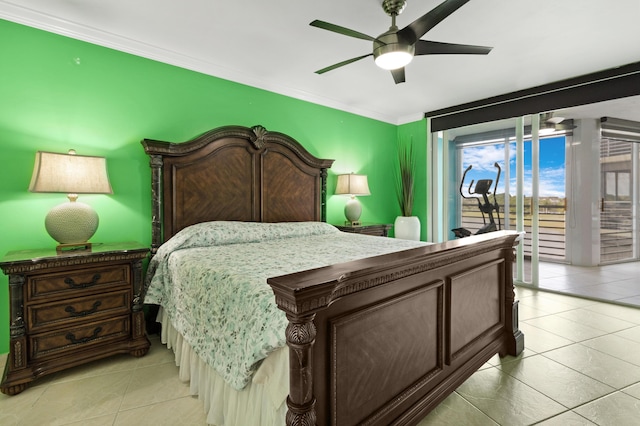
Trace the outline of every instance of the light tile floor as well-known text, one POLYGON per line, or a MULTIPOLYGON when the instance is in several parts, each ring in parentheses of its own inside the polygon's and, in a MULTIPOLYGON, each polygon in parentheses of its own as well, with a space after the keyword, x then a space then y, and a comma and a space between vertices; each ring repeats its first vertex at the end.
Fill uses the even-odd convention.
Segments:
POLYGON ((640 262, 633 262, 590 267, 583 267, 546 262, 541 262, 539 268, 540 288, 551 291, 591 298, 612 301, 617 303, 640 306, 640 262))
MULTIPOLYGON (((551 426, 587 425, 620 426, 640 424, 640 309, 518 287, 516 291, 520 302, 520 327, 525 335, 525 350, 520 357, 493 358, 461 386, 421 422, 419 426, 444 425, 537 425, 551 426)), ((142 358, 119 356, 42 378, 21 394, 11 397, 0 395, 0 425, 205 425, 203 406, 199 399, 189 396, 189 386, 179 381, 172 353, 161 345, 157 337, 153 337, 150 353, 142 358)))
POLYGON ((640 309, 525 288, 517 287, 520 311, 520 327, 525 336, 525 350, 521 356, 501 359, 496 356, 462 385, 421 422, 419 426, 444 425, 569 425, 640 426, 640 309))

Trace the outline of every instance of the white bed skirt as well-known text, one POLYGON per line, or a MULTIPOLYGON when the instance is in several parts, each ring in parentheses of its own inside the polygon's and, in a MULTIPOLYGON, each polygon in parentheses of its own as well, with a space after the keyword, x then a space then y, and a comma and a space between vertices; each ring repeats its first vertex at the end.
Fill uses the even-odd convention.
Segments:
POLYGON ((249 385, 239 391, 230 386, 192 350, 190 346, 174 328, 161 306, 156 320, 162 324, 161 342, 174 351, 176 364, 179 368, 179 379, 190 383, 190 392, 203 401, 208 424, 218 426, 244 426, 249 425, 272 426, 281 426, 285 424, 286 407, 286 399, 288 395, 289 375, 288 348, 284 347, 272 353, 262 363, 249 385))

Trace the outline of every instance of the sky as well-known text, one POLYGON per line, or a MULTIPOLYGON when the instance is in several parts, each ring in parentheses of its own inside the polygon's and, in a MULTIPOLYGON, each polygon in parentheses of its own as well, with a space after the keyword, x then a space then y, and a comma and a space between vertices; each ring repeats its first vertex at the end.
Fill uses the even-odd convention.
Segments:
MULTIPOLYGON (((565 140, 564 136, 540 139, 539 186, 539 197, 565 197, 565 140)), ((472 168, 467 174, 463 188, 466 192, 472 179, 476 182, 480 179, 492 179, 495 183, 497 169, 493 164, 497 162, 503 170, 501 175, 499 184, 496 193, 504 193, 504 175, 505 153, 503 144, 467 147, 463 151, 463 172, 470 164, 472 168)), ((531 141, 525 141, 524 151, 525 171, 524 175, 525 183, 525 196, 531 196, 531 141)), ((510 178, 510 192, 513 196, 516 190, 515 157, 516 152, 515 143, 512 143, 509 150, 510 178)), ((494 185, 490 189, 493 194, 494 185)))

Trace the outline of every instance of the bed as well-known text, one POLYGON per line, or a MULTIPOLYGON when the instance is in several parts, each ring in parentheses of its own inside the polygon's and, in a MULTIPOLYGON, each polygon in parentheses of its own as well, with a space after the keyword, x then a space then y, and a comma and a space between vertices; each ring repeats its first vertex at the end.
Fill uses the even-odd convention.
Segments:
MULTIPOLYGON (((190 381, 191 391, 204 401, 208 423, 220 426, 255 424, 292 425, 415 424, 495 354, 516 356, 524 349, 524 337, 518 328, 518 305, 513 291, 512 270, 517 233, 501 231, 438 244, 427 244, 339 232, 326 223, 326 180, 333 161, 314 157, 292 137, 260 127, 224 126, 178 144, 147 139, 141 142, 150 159, 152 182, 152 257, 145 285, 146 302, 158 303, 163 342, 174 350, 182 379, 190 381), (263 352, 264 358, 255 363, 251 357, 242 363, 247 373, 237 382, 226 374, 229 367, 219 365, 215 355, 233 359, 225 353, 228 341, 216 340, 220 333, 210 328, 209 308, 229 311, 223 322, 262 322, 236 308, 231 309, 207 288, 191 296, 159 277, 174 275, 167 267, 172 262, 194 276, 210 274, 195 262, 215 260, 243 265, 262 273, 256 292, 271 299, 270 311, 279 332, 264 332, 266 344, 256 349, 251 338, 232 333, 235 341, 245 342, 247 353, 263 352), (299 244, 317 252, 304 269, 290 265, 303 251, 290 238, 312 238, 311 242, 299 244), (178 311, 198 312, 193 320, 176 319, 178 311), (267 257, 288 266, 279 269, 262 264, 267 257), (340 241, 341 247, 326 246, 319 240, 340 241), (207 338, 193 338, 193 333, 203 333, 207 338)), ((226 290, 230 295, 252 307, 253 295, 226 290)), ((177 278, 173 281, 187 284, 191 279, 177 278)), ((225 276, 236 273, 229 270, 218 273, 225 276)), ((235 282, 246 278, 234 275, 235 282)))

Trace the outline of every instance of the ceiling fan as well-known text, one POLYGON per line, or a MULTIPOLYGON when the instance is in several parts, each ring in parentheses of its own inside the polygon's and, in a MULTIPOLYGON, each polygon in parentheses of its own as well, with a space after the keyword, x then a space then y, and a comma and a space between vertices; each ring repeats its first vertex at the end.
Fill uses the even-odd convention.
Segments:
POLYGON ((354 62, 369 56, 373 56, 377 65, 382 68, 390 70, 396 84, 405 82, 405 72, 404 68, 412 59, 416 55, 449 54, 473 54, 486 55, 493 49, 491 47, 457 44, 420 40, 426 33, 470 0, 447 0, 400 30, 396 25, 396 18, 402 11, 406 4, 406 0, 383 0, 382 4, 383 10, 393 19, 389 30, 376 37, 372 37, 367 35, 344 27, 318 20, 314 20, 309 25, 352 37, 367 40, 373 42, 373 52, 368 54, 346 60, 316 71, 318 75, 354 62))

